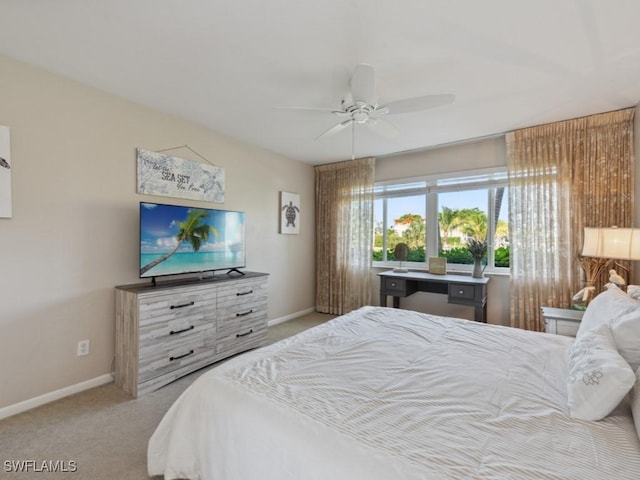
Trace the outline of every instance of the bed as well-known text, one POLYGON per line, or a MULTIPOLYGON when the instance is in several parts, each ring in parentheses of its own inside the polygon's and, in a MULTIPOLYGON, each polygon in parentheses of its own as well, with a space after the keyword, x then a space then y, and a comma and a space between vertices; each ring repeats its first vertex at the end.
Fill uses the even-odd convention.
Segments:
POLYGON ((248 480, 549 479, 640 479, 640 442, 630 409, 631 395, 626 393, 605 418, 595 421, 572 419, 567 403, 568 355, 574 343, 573 338, 382 307, 365 307, 272 345, 238 356, 199 377, 169 409, 147 446, 149 475, 164 475, 166 479, 248 480))

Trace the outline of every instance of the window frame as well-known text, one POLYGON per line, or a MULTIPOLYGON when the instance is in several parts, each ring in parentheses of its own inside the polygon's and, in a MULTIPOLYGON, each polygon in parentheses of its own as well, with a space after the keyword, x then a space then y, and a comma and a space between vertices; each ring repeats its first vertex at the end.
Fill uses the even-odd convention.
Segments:
MULTIPOLYGON (((398 261, 386 260, 387 249, 387 199, 406 197, 413 195, 425 195, 425 216, 426 235, 425 262, 403 262, 403 266, 416 269, 427 269, 429 257, 438 257, 438 233, 439 229, 438 218, 439 207, 438 200, 438 194, 458 191, 487 189, 488 226, 487 235, 489 239, 487 253, 487 265, 484 273, 501 274, 507 274, 511 271, 509 267, 495 267, 495 222, 493 218, 495 211, 495 189, 499 187, 508 188, 507 166, 452 172, 434 175, 387 180, 375 182, 374 191, 374 203, 378 200, 382 200, 383 244, 383 261, 372 260, 372 266, 380 268, 391 268, 397 266, 398 261)), ((474 265, 451 263, 447 263, 447 272, 471 272, 474 265)))

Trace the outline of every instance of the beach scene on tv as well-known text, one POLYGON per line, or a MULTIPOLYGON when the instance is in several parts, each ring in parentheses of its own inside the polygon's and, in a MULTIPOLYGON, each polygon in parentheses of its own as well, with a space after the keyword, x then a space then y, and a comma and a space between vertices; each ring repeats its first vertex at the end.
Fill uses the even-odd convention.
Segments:
POLYGON ((245 267, 245 237, 244 212, 239 212, 140 202, 140 277, 149 277, 245 267))

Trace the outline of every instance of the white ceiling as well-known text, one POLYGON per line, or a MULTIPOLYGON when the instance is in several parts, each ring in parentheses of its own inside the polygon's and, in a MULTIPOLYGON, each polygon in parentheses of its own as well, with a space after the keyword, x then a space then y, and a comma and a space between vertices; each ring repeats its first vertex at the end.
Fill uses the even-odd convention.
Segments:
POLYGON ((517 128, 632 106, 640 102, 640 1, 631 0, 315 0, 0 0, 0 53, 39 66, 122 97, 189 120, 238 139, 307 163, 318 164, 352 158, 351 129, 316 141, 317 136, 341 120, 327 112, 281 110, 275 107, 294 106, 339 108, 341 99, 348 93, 350 74, 357 63, 370 63, 376 68, 380 104, 408 97, 445 93, 456 94, 455 103, 422 112, 387 117, 402 133, 392 141, 380 137, 361 125, 356 128, 355 156, 384 155, 500 133, 517 128))

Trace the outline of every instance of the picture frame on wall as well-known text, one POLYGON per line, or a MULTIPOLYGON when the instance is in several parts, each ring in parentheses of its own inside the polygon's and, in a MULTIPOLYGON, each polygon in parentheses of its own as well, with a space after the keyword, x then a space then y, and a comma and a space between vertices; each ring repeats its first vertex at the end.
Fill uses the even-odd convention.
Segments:
POLYGON ((292 193, 282 191, 280 194, 279 210, 280 214, 280 234, 299 234, 300 230, 300 218, 301 214, 300 201, 300 194, 292 193))
POLYGON ((12 187, 11 170, 12 164, 10 152, 10 132, 9 127, 4 126, 0 126, 0 218, 12 218, 12 187))

